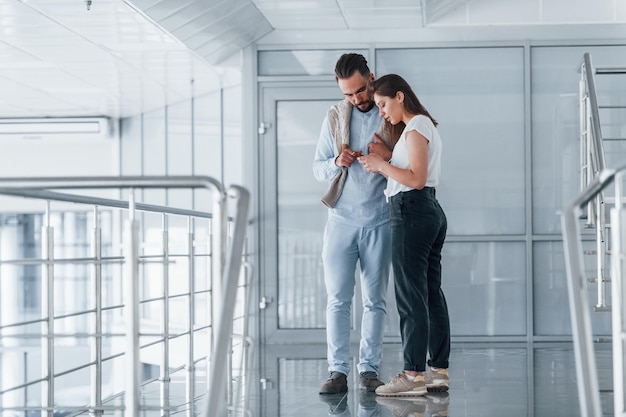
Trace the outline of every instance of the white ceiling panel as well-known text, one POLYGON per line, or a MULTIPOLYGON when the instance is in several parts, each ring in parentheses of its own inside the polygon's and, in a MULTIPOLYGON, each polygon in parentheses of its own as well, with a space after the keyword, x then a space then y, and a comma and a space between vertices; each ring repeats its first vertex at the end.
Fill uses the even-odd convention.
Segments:
POLYGON ((555 23, 566 21, 567 22, 615 22, 617 17, 615 14, 615 8, 618 3, 624 3, 624 0, 597 0, 591 5, 588 0, 570 0, 565 3, 563 0, 542 0, 541 5, 542 13, 544 22, 555 23))
POLYGON ((499 35, 507 31, 522 39, 531 39, 538 26, 551 27, 554 33, 575 36, 577 40, 584 39, 587 27, 604 28, 600 33, 617 33, 626 21, 626 0, 92 0, 91 10, 87 10, 85 0, 0 0, 0 117, 98 116, 123 117, 177 103, 188 98, 241 82, 240 51, 248 45, 257 44, 262 48, 268 45, 294 45, 304 50, 310 45, 345 43, 395 42, 409 39, 432 40, 471 39, 474 33, 500 40, 499 35))
POLYGON ((396 8, 392 9, 380 8, 346 8, 344 11, 345 19, 349 28, 354 29, 373 29, 381 27, 410 28, 423 27, 421 8, 415 8, 396 8))
POLYGON ((272 28, 267 20, 250 0, 197 0, 193 1, 165 0, 155 3, 144 4, 145 2, 130 0, 139 8, 159 25, 172 34, 210 64, 217 65, 260 38, 270 32, 272 28))
POLYGON ((0 117, 106 116, 115 117, 128 116, 185 100, 193 95, 216 90, 223 86, 224 74, 230 71, 241 72, 238 68, 217 68, 208 64, 181 42, 124 0, 93 0, 91 10, 87 10, 85 2, 77 0, 0 0, 0 92, 11 95, 13 100, 0 102, 0 117))

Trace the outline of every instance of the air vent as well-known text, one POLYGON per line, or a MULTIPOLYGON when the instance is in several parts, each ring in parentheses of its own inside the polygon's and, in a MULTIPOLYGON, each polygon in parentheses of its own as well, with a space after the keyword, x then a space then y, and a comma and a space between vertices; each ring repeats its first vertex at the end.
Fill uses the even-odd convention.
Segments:
POLYGON ((53 118, 31 119, 0 119, 0 140, 15 139, 25 140, 32 139, 44 140, 70 138, 99 139, 105 139, 113 136, 111 120, 102 116, 102 118, 53 118))

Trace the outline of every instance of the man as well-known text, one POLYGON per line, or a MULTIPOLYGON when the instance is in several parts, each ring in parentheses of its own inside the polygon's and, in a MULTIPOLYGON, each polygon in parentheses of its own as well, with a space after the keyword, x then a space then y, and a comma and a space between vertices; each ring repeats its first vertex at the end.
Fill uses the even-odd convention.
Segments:
POLYGON ((384 383, 377 378, 382 356, 383 331, 386 312, 386 294, 390 265, 390 232, 388 206, 383 192, 386 186, 386 179, 381 175, 369 173, 358 163, 354 163, 357 157, 368 152, 377 153, 387 161, 391 158, 390 147, 375 133, 380 130, 383 122, 370 94, 369 84, 375 80, 362 54, 343 54, 337 62, 335 69, 336 80, 346 99, 331 108, 323 123, 313 162, 313 171, 317 180, 331 182, 331 187, 322 200, 329 208, 322 252, 327 296, 326 326, 327 332, 327 352, 329 379, 320 387, 320 394, 336 394, 348 391, 347 379, 350 369, 350 354, 351 302, 354 294, 356 265, 359 261, 363 311, 358 365, 361 389, 372 391, 384 383))

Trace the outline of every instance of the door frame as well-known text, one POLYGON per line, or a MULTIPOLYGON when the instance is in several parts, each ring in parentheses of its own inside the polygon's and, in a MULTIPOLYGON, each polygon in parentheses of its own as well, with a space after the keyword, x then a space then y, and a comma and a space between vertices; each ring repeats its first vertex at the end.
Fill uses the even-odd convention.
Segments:
MULTIPOLYGON (((260 338, 264 344, 315 343, 326 343, 326 328, 310 329, 279 329, 278 302, 279 297, 278 280, 278 196, 277 173, 278 167, 277 144, 277 104, 281 101, 341 101, 342 95, 335 82, 321 81, 304 81, 302 82, 259 82, 259 130, 258 134, 259 152, 258 158, 259 174, 259 273, 260 289, 259 298, 263 307, 260 311, 260 338)), ((356 301, 353 305, 353 324, 357 318, 360 321, 362 307, 356 301)), ((351 334, 351 341, 358 341, 358 328, 353 327, 351 334)), ((320 129, 323 120, 319 119, 320 129)), ((356 290, 355 297, 360 297, 356 290)), ((318 130, 315 135, 320 135, 318 130)))

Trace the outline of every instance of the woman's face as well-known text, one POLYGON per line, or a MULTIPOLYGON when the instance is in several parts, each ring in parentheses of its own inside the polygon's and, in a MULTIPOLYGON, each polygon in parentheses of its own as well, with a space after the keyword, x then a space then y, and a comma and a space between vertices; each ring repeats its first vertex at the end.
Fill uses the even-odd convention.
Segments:
POLYGON ((403 92, 399 92, 393 97, 389 97, 381 95, 377 93, 374 94, 374 100, 379 109, 379 115, 393 125, 397 124, 403 120, 404 109, 403 104, 403 92))

